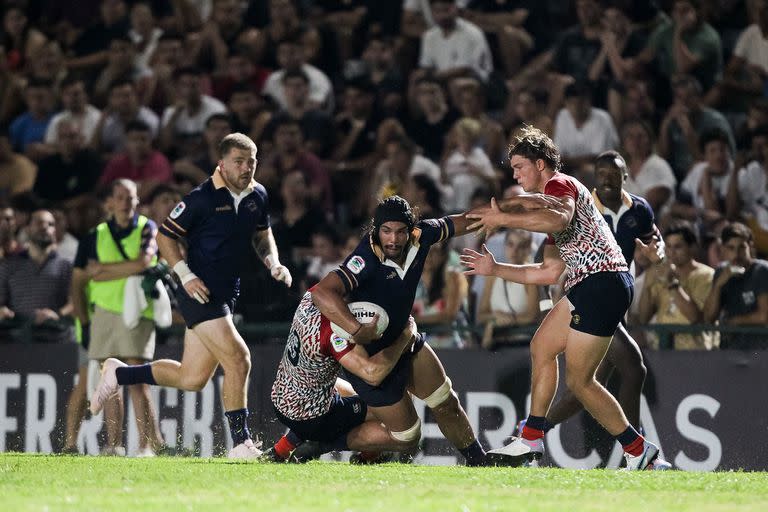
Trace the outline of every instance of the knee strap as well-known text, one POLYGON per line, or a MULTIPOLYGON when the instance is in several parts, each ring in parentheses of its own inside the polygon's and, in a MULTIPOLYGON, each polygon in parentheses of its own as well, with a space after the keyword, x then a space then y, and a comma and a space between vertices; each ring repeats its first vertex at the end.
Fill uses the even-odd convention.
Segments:
POLYGON ((436 408, 447 400, 452 396, 456 396, 452 389, 452 383, 449 377, 446 376, 446 380, 434 392, 424 399, 424 401, 429 408, 432 409, 436 408))
POLYGON ((421 421, 418 417, 415 424, 407 430, 399 432, 394 432, 390 431, 390 435, 395 439, 401 442, 408 443, 420 439, 421 435, 421 421))

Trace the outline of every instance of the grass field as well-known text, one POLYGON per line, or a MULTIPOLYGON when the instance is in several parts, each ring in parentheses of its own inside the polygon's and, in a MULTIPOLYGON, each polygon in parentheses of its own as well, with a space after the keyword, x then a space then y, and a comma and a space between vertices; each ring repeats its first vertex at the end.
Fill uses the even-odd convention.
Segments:
POLYGON ((723 472, 719 473, 652 472, 632 473, 607 470, 517 469, 416 466, 393 464, 362 467, 339 463, 315 462, 304 465, 231 463, 224 459, 172 458, 142 459, 0 454, 0 510, 15 511, 93 510, 116 511, 161 510, 167 512, 182 510, 312 511, 316 510, 382 512, 437 511, 514 511, 547 510, 562 512, 589 510, 617 512, 632 511, 768 511, 768 473, 723 472))

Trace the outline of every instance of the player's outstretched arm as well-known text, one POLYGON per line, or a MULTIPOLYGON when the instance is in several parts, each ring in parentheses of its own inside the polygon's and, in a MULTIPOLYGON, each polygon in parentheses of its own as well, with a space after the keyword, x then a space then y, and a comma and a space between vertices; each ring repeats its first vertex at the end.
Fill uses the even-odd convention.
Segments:
POLYGON ((259 257, 270 271, 271 275, 275 280, 283 282, 289 289, 293 281, 289 269, 280 263, 278 252, 271 227, 269 228, 257 231, 255 233, 252 241, 254 249, 259 257))
POLYGON ((405 350, 410 348, 418 334, 415 322, 411 316, 408 324, 395 342, 391 345, 371 356, 362 347, 357 346, 338 361, 347 370, 365 381, 368 385, 378 386, 392 370, 405 350))
POLYGON ((542 198, 541 208, 532 209, 514 208, 508 212, 503 211, 493 197, 490 206, 480 208, 466 213, 465 218, 473 222, 465 229, 472 231, 484 232, 488 235, 501 228, 512 229, 516 228, 545 233, 554 233, 562 231, 568 226, 572 219, 575 211, 575 201, 570 197, 564 197, 546 196, 542 198))
POLYGON ((560 257, 556 246, 550 245, 545 246, 543 262, 522 265, 498 263, 488 250, 486 245, 482 245, 482 253, 466 248, 461 255, 461 263, 468 269, 463 272, 469 275, 482 275, 495 276, 508 281, 526 284, 546 285, 555 284, 565 269, 565 263, 560 257))

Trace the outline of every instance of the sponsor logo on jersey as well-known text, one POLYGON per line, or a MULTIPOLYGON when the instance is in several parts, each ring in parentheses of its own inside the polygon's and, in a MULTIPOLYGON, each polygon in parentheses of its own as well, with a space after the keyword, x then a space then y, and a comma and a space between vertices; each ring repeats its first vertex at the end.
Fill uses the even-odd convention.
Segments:
POLYGON ((234 208, 230 205, 226 205, 215 208, 217 209, 214 210, 218 212, 225 211, 229 211, 233 209, 234 208))
POLYGON ((182 201, 176 205, 172 211, 171 210, 170 217, 172 219, 176 219, 182 214, 186 207, 185 203, 182 201))
POLYGON ((344 350, 348 347, 348 342, 344 339, 335 334, 332 334, 330 340, 333 348, 338 354, 344 350))
POLYGON ((365 266, 365 262, 363 258, 359 255, 355 255, 347 262, 346 266, 351 272, 355 274, 359 274, 363 270, 365 266))

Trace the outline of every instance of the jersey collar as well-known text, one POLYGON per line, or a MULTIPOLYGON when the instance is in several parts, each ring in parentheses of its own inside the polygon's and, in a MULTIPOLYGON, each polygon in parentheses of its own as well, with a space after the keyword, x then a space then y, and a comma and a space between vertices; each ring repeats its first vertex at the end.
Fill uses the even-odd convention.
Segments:
POLYGON ((380 245, 375 242, 372 233, 369 237, 370 246, 373 252, 382 264, 394 268, 398 275, 402 281, 415 259, 419 249, 419 241, 420 229, 414 228, 411 233, 411 238, 409 241, 409 247, 403 267, 402 267, 392 260, 387 258, 380 245))
MULTIPOLYGON (((221 174, 219 167, 217 166, 212 176, 212 183, 215 190, 223 188, 228 188, 221 174)), ((253 178, 250 183, 243 192, 251 193, 256 188, 256 182, 253 178)), ((248 195, 246 194, 240 193, 241 196, 248 195)))
POLYGON ((596 189, 593 189, 592 196, 598 210, 601 214, 605 214, 606 210, 614 214, 615 216, 620 217, 623 213, 631 208, 633 203, 631 197, 627 191, 622 189, 622 205, 618 212, 613 212, 603 205, 599 198, 597 194, 596 189))

